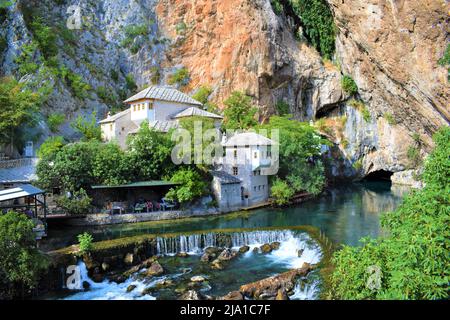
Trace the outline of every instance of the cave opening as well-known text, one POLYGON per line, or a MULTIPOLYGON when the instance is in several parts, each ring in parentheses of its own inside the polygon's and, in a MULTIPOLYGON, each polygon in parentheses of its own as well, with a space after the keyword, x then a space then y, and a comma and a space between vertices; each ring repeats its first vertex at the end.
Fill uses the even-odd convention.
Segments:
POLYGON ((391 177, 393 174, 393 172, 384 170, 378 170, 370 173, 362 180, 367 181, 391 181, 391 177))

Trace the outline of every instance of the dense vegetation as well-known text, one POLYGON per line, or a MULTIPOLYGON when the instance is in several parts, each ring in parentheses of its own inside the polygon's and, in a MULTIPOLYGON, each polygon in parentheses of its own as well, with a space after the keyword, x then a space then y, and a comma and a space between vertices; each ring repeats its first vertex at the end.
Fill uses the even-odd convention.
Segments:
POLYGON ((279 160, 280 167, 277 176, 279 179, 274 182, 275 192, 271 191, 278 204, 286 204, 294 193, 304 191, 314 194, 319 194, 323 190, 325 183, 324 167, 320 159, 321 151, 321 145, 328 143, 318 135, 317 136, 315 129, 307 123, 299 122, 295 120, 291 120, 289 115, 284 117, 276 116, 271 117, 268 123, 258 127, 269 131, 273 129, 279 130, 279 160), (288 190, 292 190, 291 194, 288 190))
POLYGON ((23 214, 10 211, 6 214, 0 216, 0 299, 7 299, 24 296, 31 289, 36 286, 42 272, 47 268, 48 262, 46 258, 37 249, 35 245, 35 235, 33 231, 34 225, 33 221, 23 214))
POLYGON ((225 129, 234 130, 244 129, 248 129, 253 127, 257 125, 256 114, 258 110, 252 103, 251 97, 248 96, 241 92, 236 91, 232 93, 228 99, 224 101, 226 108, 224 112, 224 125, 225 129))
POLYGON ((23 84, 18 82, 13 78, 0 78, 0 143, 14 142, 14 138, 20 136, 20 131, 25 124, 32 125, 36 114, 39 110, 40 97, 39 94, 25 88, 23 84))
POLYGON ((290 6, 294 13, 300 20, 306 37, 321 55, 325 58, 331 60, 333 57, 335 50, 335 27, 332 13, 326 0, 289 0, 285 1, 277 0, 271 0, 271 2, 274 12, 279 15, 286 9, 284 6, 290 6))
POLYGON ((331 276, 330 297, 339 299, 448 299, 448 286, 450 279, 450 266, 448 262, 448 255, 450 247, 450 128, 444 127, 434 136, 436 147, 427 160, 422 178, 426 185, 424 189, 415 191, 405 198, 401 206, 394 212, 384 214, 382 218, 382 225, 389 234, 385 237, 376 239, 364 238, 361 247, 354 247, 346 246, 335 254, 334 259, 335 270, 331 276), (373 270, 379 270, 378 278, 373 270))

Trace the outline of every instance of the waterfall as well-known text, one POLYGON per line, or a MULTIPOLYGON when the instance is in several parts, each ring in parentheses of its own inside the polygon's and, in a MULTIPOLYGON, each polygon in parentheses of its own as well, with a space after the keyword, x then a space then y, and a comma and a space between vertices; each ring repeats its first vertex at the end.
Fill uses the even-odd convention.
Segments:
POLYGON ((185 252, 193 254, 198 254, 208 247, 241 247, 245 245, 252 246, 261 245, 266 243, 279 242, 284 242, 295 237, 294 231, 286 230, 279 230, 275 231, 256 231, 242 232, 220 233, 209 233, 186 235, 181 235, 174 237, 157 237, 157 253, 164 255, 172 255, 181 252, 185 252))

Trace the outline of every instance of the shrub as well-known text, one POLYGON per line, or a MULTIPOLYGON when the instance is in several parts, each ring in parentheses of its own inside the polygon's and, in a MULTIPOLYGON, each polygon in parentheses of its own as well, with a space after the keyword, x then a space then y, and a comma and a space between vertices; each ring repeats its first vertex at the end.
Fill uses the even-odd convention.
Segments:
POLYGON ((361 111, 363 118, 365 122, 370 122, 372 118, 370 112, 366 106, 364 106, 364 107, 361 111))
POLYGON ((208 184, 202 177, 195 169, 188 168, 184 168, 179 170, 174 174, 170 180, 175 183, 181 184, 177 187, 173 188, 172 187, 166 195, 168 199, 180 201, 178 202, 183 203, 189 202, 204 195, 206 192, 208 184))
POLYGON ((116 70, 112 69, 110 71, 110 75, 111 79, 115 81, 116 83, 119 79, 119 74, 116 70))
POLYGON ((96 114, 94 111, 91 115, 90 119, 86 119, 80 115, 71 123, 71 127, 82 135, 82 138, 84 141, 95 140, 101 141, 101 128, 97 124, 96 114))
POLYGON ((138 36, 146 36, 149 34, 148 25, 146 24, 143 24, 139 25, 130 25, 126 27, 124 31, 125 33, 125 37, 121 42, 121 46, 124 47, 129 48, 133 43, 138 36))
POLYGON ((277 178, 272 185, 271 190, 271 194, 274 201, 276 205, 281 206, 288 204, 291 199, 294 195, 294 190, 284 181, 278 178, 277 178))
POLYGON ((280 100, 276 103, 276 107, 275 105, 278 115, 282 116, 290 113, 290 107, 288 103, 283 100, 280 100))
POLYGON ((357 172, 358 170, 358 172, 362 170, 363 166, 363 162, 362 159, 358 159, 357 161, 353 163, 353 167, 357 172))
POLYGON ((388 112, 384 114, 384 117, 388 123, 388 124, 392 125, 396 125, 397 123, 394 117, 391 113, 388 112))
POLYGON ((3 299, 7 298, 11 299, 17 297, 23 296, 24 291, 36 286, 42 273, 48 268, 48 260, 36 247, 35 234, 33 231, 34 225, 33 221, 23 214, 11 211, 7 213, 0 215, 0 275, 0 291, 3 299))
POLYGON ((151 83, 152 85, 156 85, 160 82, 161 76, 160 69, 158 68, 160 67, 154 66, 150 69, 151 75, 152 73, 151 79, 151 83))
POLYGON ((282 14, 284 9, 282 4, 281 4, 279 0, 271 0, 271 3, 273 10, 276 15, 280 15, 282 14))
POLYGON ((137 88, 136 81, 135 83, 134 77, 132 73, 128 73, 125 78, 126 84, 126 88, 130 91, 135 91, 137 88))
POLYGON ((354 95, 358 93, 358 87, 355 82, 350 76, 346 75, 344 75, 341 81, 341 84, 343 89, 346 93, 350 95, 354 95))
POLYGON ((60 207, 66 212, 72 215, 82 215, 87 214, 90 212, 92 200, 87 194, 85 190, 81 188, 79 191, 74 191, 71 197, 67 197, 66 195, 59 197, 55 199, 56 204, 60 207))
POLYGON ((186 32, 187 28, 187 26, 185 22, 184 21, 179 23, 178 23, 175 28, 177 34, 180 35, 184 34, 186 32))
POLYGON ((79 244, 79 249, 82 254, 88 253, 92 248, 93 236, 90 234, 86 232, 82 234, 79 234, 77 237, 79 244))
POLYGON ((450 82, 450 44, 448 44, 446 49, 442 58, 438 61, 439 65, 444 66, 448 66, 448 79, 450 82))
POLYGON ((47 59, 54 56, 58 54, 58 48, 56 44, 56 34, 52 28, 44 24, 43 17, 35 17, 30 25, 32 32, 44 57, 47 59))
POLYGON ((201 86, 194 94, 192 97, 194 99, 198 101, 204 105, 208 102, 208 99, 212 92, 212 90, 210 87, 206 86, 201 86))
POLYGON ((305 33, 309 41, 323 57, 331 60, 335 51, 335 28, 333 14, 326 0, 288 0, 293 10, 298 17, 300 17, 305 33))
POLYGON ((61 136, 56 136, 52 137, 49 137, 40 147, 37 153, 38 157, 41 159, 47 157, 49 157, 57 153, 65 144, 64 138, 61 136))
POLYGON ((59 128, 65 121, 65 115, 60 113, 54 113, 48 116, 47 123, 51 132, 56 133, 59 129, 59 128))
POLYGON ((112 105, 117 101, 117 97, 116 95, 111 88, 107 88, 103 86, 99 86, 96 91, 97 95, 105 104, 112 105))
POLYGON ((417 147, 413 146, 410 146, 407 151, 407 156, 410 161, 412 166, 415 167, 417 167, 420 163, 421 160, 420 151, 417 147))
POLYGON ((32 74, 37 71, 39 67, 34 61, 34 57, 37 47, 36 43, 31 42, 33 43, 26 44, 22 46, 22 51, 20 55, 15 59, 15 63, 19 65, 19 71, 20 75, 32 74))
POLYGON ((187 68, 182 68, 180 69, 179 69, 173 74, 169 77, 168 82, 171 85, 177 84, 181 86, 187 85, 189 81, 190 76, 188 71, 187 68))
POLYGON ((83 81, 83 78, 79 75, 76 74, 66 67, 64 66, 60 68, 60 70, 61 78, 65 80, 67 84, 72 90, 74 96, 80 99, 84 99, 88 97, 88 91, 92 89, 91 88, 90 85, 83 81))

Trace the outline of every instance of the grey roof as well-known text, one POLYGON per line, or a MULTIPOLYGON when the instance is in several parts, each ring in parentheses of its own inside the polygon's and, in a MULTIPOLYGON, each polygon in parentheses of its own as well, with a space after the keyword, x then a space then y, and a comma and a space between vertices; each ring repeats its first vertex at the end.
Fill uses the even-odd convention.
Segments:
POLYGON ((234 176, 225 172, 226 171, 210 171, 213 177, 217 178, 223 184, 240 184, 241 182, 241 180, 234 176))
POLYGON ((196 116, 201 117, 216 119, 223 119, 223 117, 219 115, 200 109, 196 107, 191 107, 175 115, 173 118, 176 119, 188 117, 192 117, 196 116))
POLYGON ((28 183, 34 180, 37 180, 36 167, 35 163, 30 165, 17 167, 4 169, 0 169, 0 183, 28 183))
POLYGON ((275 143, 274 141, 254 132, 247 132, 243 133, 240 133, 236 134, 229 139, 228 139, 224 145, 224 146, 228 147, 239 146, 263 146, 274 145, 275 143))
POLYGON ((160 86, 151 86, 136 94, 123 102, 128 103, 135 101, 143 99, 150 99, 181 103, 185 104, 192 105, 202 106, 202 104, 188 95, 177 90, 173 88, 160 86))
POLYGON ((98 122, 100 124, 108 123, 113 122, 114 122, 118 119, 126 115, 131 112, 131 109, 129 108, 112 116, 110 116, 103 120, 98 122))
POLYGON ((178 122, 174 121, 152 121, 149 123, 150 127, 157 131, 166 133, 170 131, 171 129, 175 129, 179 128, 179 126, 178 122))
POLYGON ((0 191, 0 202, 12 200, 30 196, 38 195, 46 193, 44 191, 35 187, 31 185, 27 184, 28 185, 23 185, 19 187, 4 190, 0 191))
POLYGON ((115 185, 117 186, 111 185, 103 185, 93 186, 90 188, 95 189, 109 189, 130 188, 135 188, 148 187, 175 186, 180 184, 167 181, 157 180, 153 180, 151 181, 146 181, 138 182, 122 185, 115 185))

